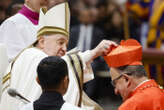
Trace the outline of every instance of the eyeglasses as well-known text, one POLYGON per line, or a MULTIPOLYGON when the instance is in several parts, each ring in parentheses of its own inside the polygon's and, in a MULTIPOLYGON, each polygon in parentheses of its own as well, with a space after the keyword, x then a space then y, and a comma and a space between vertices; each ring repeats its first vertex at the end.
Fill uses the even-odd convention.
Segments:
POLYGON ((116 81, 120 79, 123 75, 122 73, 121 75, 116 78, 115 79, 111 81, 112 86, 115 87, 116 85, 116 81))

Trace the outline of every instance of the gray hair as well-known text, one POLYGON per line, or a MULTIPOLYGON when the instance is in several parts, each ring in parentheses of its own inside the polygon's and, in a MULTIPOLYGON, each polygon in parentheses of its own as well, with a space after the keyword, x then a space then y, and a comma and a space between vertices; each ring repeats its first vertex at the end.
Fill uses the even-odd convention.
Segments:
POLYGON ((141 77, 147 77, 147 75, 143 65, 131 65, 129 66, 123 66, 116 68, 120 73, 121 74, 125 74, 140 78, 141 77))

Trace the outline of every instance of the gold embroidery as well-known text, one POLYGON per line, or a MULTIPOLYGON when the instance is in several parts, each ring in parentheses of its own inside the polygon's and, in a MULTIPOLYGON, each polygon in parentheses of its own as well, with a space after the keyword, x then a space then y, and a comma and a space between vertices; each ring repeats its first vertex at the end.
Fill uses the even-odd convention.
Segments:
POLYGON ((69 23, 68 25, 69 21, 69 8, 68 3, 65 3, 65 27, 66 31, 70 32, 69 31, 69 23))
POLYGON ((9 72, 8 74, 3 77, 3 81, 2 84, 3 84, 8 80, 11 78, 11 73, 9 72))
POLYGON ((81 64, 79 60, 82 58, 79 59, 77 55, 73 54, 72 54, 67 56, 71 65, 72 71, 73 69, 74 74, 73 74, 77 84, 78 84, 80 97, 79 98, 78 106, 80 107, 81 106, 82 98, 82 94, 83 88, 82 90, 83 86, 83 69, 82 71, 83 68, 81 66, 82 61, 81 64), (71 64, 72 59, 73 61, 71 64))
POLYGON ((69 32, 66 31, 66 30, 59 27, 46 26, 42 28, 38 31, 37 36, 39 40, 40 35, 49 34, 54 33, 55 34, 59 33, 60 34, 64 34, 64 35, 69 37, 69 32))

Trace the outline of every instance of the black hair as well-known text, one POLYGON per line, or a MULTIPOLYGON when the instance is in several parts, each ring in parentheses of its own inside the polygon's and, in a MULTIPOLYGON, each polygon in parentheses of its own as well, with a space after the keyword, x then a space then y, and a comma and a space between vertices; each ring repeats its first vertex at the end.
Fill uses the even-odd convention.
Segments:
POLYGON ((68 76, 68 70, 66 62, 61 58, 57 56, 51 56, 44 58, 39 64, 37 68, 37 72, 39 81, 42 88, 43 89, 53 89, 51 88, 55 89, 59 86, 61 82, 64 78, 67 74, 68 76))
POLYGON ((146 72, 143 65, 131 65, 129 66, 122 66, 117 68, 118 71, 123 74, 124 73, 125 74, 134 76, 139 78, 145 76, 146 78, 146 75, 147 77, 146 72))

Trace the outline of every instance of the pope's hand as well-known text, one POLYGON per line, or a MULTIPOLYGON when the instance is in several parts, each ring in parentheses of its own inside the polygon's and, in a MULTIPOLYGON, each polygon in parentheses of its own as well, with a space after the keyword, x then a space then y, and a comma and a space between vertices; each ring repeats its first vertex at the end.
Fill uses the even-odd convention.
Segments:
POLYGON ((104 40, 100 42, 97 47, 92 50, 91 50, 93 58, 93 59, 99 56, 106 55, 111 51, 112 47, 116 47, 118 45, 114 42, 109 40, 104 40))

